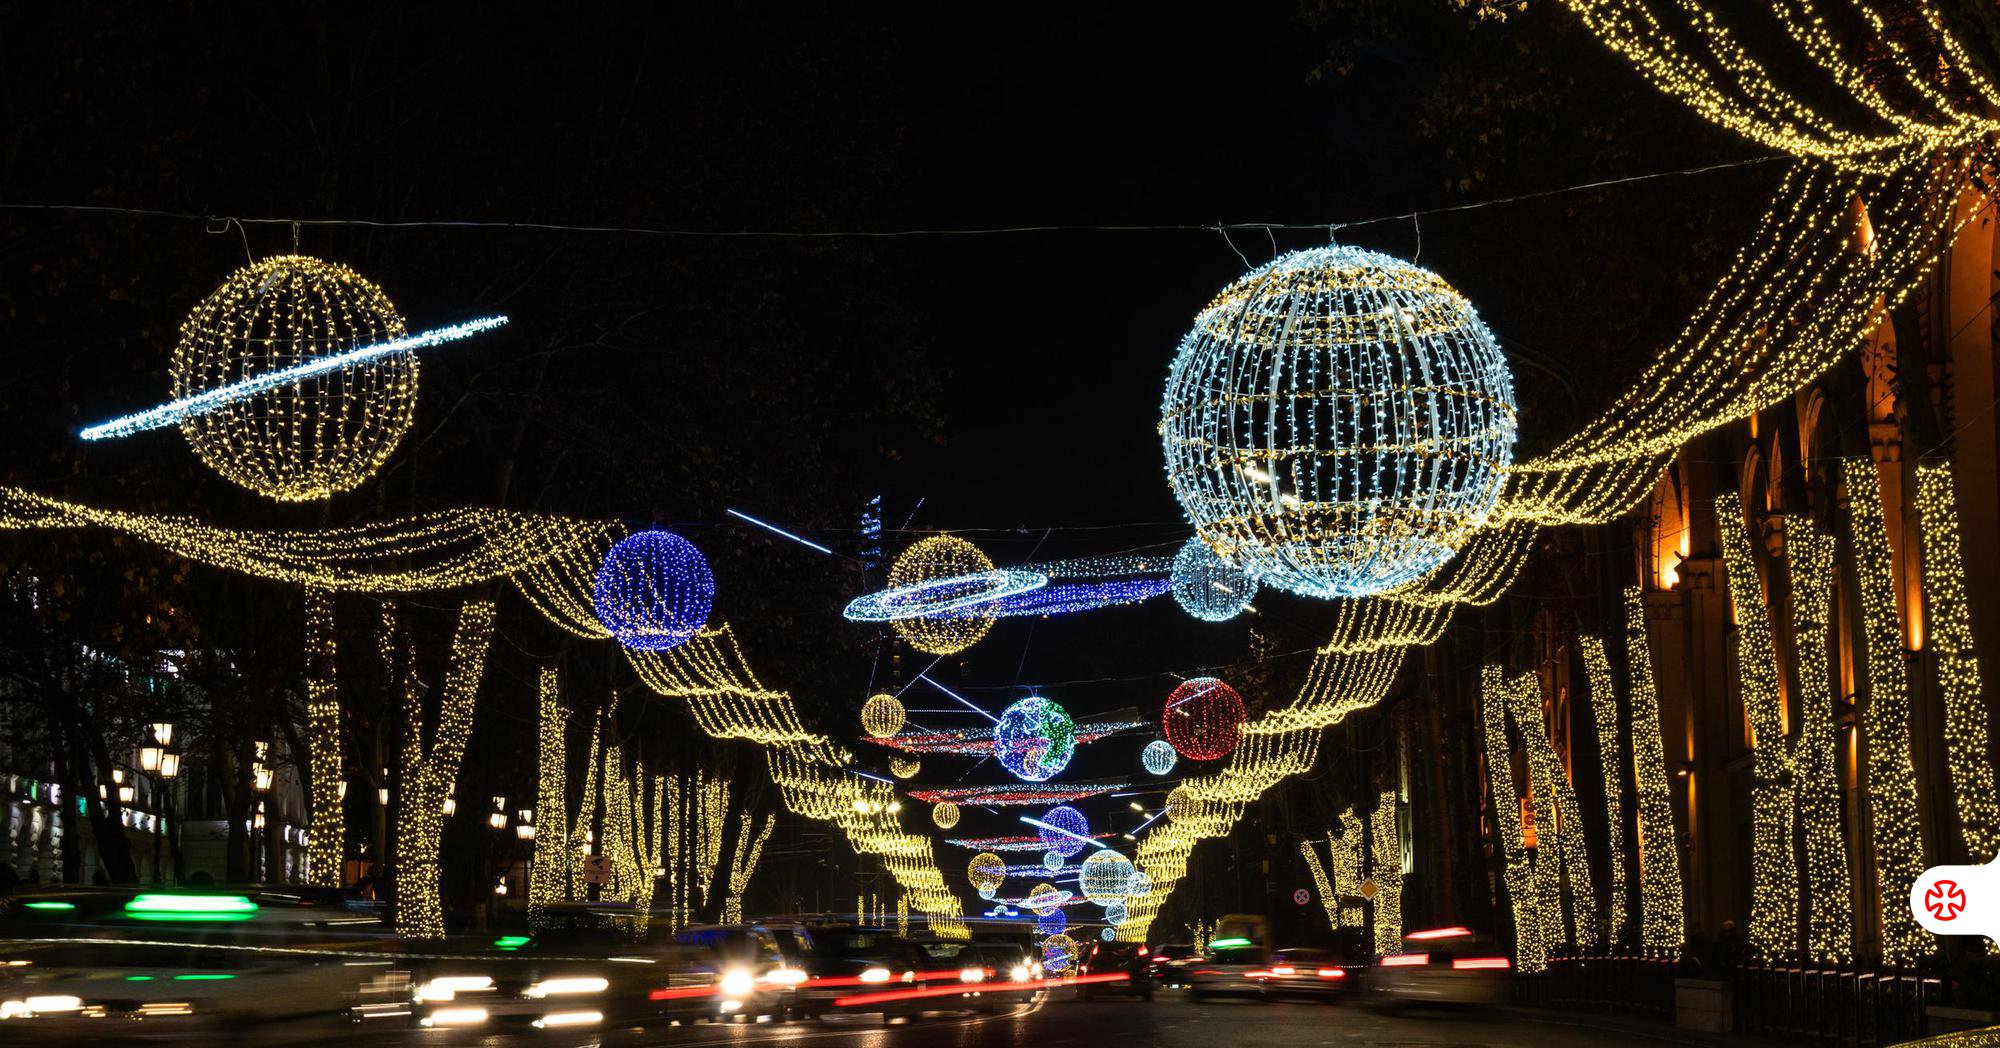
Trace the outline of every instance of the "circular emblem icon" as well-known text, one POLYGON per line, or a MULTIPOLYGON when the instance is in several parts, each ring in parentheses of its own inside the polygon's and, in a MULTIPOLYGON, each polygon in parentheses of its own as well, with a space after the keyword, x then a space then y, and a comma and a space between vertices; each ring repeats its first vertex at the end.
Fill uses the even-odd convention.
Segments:
POLYGON ((1300 906, 1305 906, 1311 901, 1311 893, 1306 888, 1299 888, 1294 891, 1292 898, 1295 903, 1300 906))

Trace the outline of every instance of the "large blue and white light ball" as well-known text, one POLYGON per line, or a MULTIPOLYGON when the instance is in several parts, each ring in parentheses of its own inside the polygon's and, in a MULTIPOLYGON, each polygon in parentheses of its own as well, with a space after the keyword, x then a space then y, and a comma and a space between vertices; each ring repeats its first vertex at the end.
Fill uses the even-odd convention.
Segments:
POLYGON ((1067 924, 1067 918, 1064 910, 1058 907, 1049 909, 1037 917, 1036 922, 1037 933, 1045 937, 1061 934, 1065 931, 1067 924))
POLYGON ((1158 776, 1168 775, 1177 764, 1178 753, 1168 741, 1160 739, 1149 743, 1141 750, 1141 764, 1148 773, 1158 776))
POLYGON ((714 577, 704 555, 689 541, 673 533, 655 530, 638 533, 617 542, 605 555, 595 579, 593 594, 595 610, 601 624, 626 648, 642 651, 659 651, 673 648, 694 637, 706 622, 712 608, 715 586, 714 577))
POLYGON ((1039 820, 1046 825, 1037 828, 1039 839, 1051 852, 1065 858, 1074 856, 1088 845, 1089 826, 1086 817, 1074 807, 1063 805, 1048 810, 1039 820))
POLYGON ((1198 537, 1190 539, 1175 556, 1171 573, 1172 593, 1177 603, 1191 616, 1207 622, 1222 622, 1237 617, 1254 599, 1259 588, 1256 580, 1239 567, 1222 559, 1198 537))
POLYGON ((1493 511, 1513 456, 1517 410, 1510 372, 1496 341, 1466 299, 1436 274, 1390 256, 1350 247, 1328 246, 1285 254, 1231 283, 1198 315, 1169 369, 1160 427, 1169 483, 1202 542, 1263 584, 1313 598, 1357 597, 1383 592, 1419 579, 1451 559, 1493 511))
POLYGON ((1079 876, 1080 892, 1087 900, 1102 905, 1123 901, 1129 890, 1135 867, 1125 856, 1112 851, 1099 851, 1084 860, 1079 876))
POLYGON ((1031 697, 1015 702, 1006 709, 994 729, 993 738, 995 757, 1001 765, 1018 778, 1033 782, 1046 781, 1064 770, 1074 754, 1076 731, 1074 722, 1062 707, 1042 697, 1031 697))

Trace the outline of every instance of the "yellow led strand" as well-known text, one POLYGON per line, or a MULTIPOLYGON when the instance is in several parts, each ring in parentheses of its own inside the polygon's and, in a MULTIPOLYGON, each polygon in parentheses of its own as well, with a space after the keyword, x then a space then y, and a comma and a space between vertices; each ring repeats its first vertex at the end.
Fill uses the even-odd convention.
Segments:
POLYGON ((1624 858, 1625 823, 1623 793, 1623 736, 1618 723, 1617 700, 1602 639, 1584 634, 1579 637, 1603 770, 1610 882, 1607 928, 1611 944, 1623 943, 1626 924, 1626 870, 1624 858))
POLYGON ((1988 713, 1977 659, 1966 591, 1959 522, 1951 468, 1942 462, 1918 464, 1918 503, 1922 532, 1924 606, 1928 646, 1936 655, 1944 708, 1946 750, 1951 779, 1954 810, 1961 828, 1968 861, 1985 862, 2000 852, 2000 808, 1989 751, 1988 713))
POLYGON ((1720 496, 1715 506, 1730 594, 1737 622, 1737 665, 1745 711, 1754 735, 1754 753, 1751 942, 1771 959, 1795 956, 1799 942, 1799 876, 1795 859, 1795 775, 1778 678, 1775 646, 1765 592, 1747 535, 1741 504, 1734 494, 1720 496))
POLYGON ((600 746, 602 721, 593 723, 588 751, 588 764, 582 794, 569 836, 572 859, 568 864, 568 899, 582 899, 586 893, 586 886, 583 880, 583 861, 594 853, 595 840, 592 825, 596 818, 601 777, 600 746))
POLYGON ((1794 521, 1787 535, 1787 557, 1791 571, 1795 645, 1798 653, 1799 704, 1802 712, 1796 764, 1800 834, 1805 845, 1809 954, 1815 961, 1843 963, 1852 959, 1854 949, 1852 900, 1844 820, 1844 798, 1837 757, 1830 655, 1834 541, 1803 518, 1794 521))
POLYGON ((493 627, 494 605, 486 600, 464 603, 453 642, 446 678, 439 695, 433 740, 427 748, 423 743, 423 689, 419 687, 413 664, 404 671, 405 733, 402 750, 401 807, 396 840, 397 863, 395 920, 397 935, 414 938, 441 938, 445 932, 440 896, 441 839, 444 801, 450 797, 473 722, 474 704, 493 627))
POLYGON ((1671 797, 1667 781, 1660 711, 1639 586, 1625 590, 1627 625, 1632 754, 1639 818, 1642 942, 1647 947, 1665 952, 1678 952, 1685 943, 1684 893, 1671 797))
POLYGON ((1481 711, 1484 734, 1484 754, 1503 864, 1503 876, 1513 913, 1517 969, 1530 973, 1546 968, 1547 941, 1544 937, 1544 921, 1540 911, 1541 897, 1526 855, 1519 794, 1514 783, 1506 725, 1507 685, 1498 666, 1488 664, 1482 671, 1481 711))
POLYGON ((1362 831, 1351 806, 1341 812, 1339 826, 1341 832, 1328 838, 1329 857, 1337 891, 1341 894, 1339 927, 1359 927, 1363 920, 1360 907, 1347 904, 1346 897, 1357 896, 1363 879, 1360 843, 1362 831))
POLYGON ((1884 961, 1894 964, 1910 963, 1930 950, 1933 939, 1916 924, 1907 904, 1908 886, 1915 883, 1925 868, 1920 822, 1915 802, 1917 787, 1911 751, 1911 712, 1902 630, 1895 606, 1891 548, 1885 522, 1879 478, 1874 464, 1864 459, 1842 459, 1841 468, 1848 492, 1850 530, 1861 599, 1869 690, 1859 718, 1867 741, 1869 794, 1876 821, 1874 839, 1884 961))
POLYGON ((337 688, 332 594, 322 588, 308 587, 305 596, 306 713, 311 788, 310 801, 310 835, 307 842, 307 866, 311 884, 336 887, 342 884, 345 828, 341 789, 344 772, 340 710, 337 688))

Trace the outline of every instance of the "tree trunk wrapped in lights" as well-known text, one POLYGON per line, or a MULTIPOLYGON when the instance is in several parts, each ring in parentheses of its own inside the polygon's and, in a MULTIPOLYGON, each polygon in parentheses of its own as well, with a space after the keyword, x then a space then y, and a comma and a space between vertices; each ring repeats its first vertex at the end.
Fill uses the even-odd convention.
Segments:
POLYGON ((1508 694, 1515 723, 1521 733, 1528 766, 1538 834, 1537 881, 1542 894, 1542 914, 1548 943, 1572 942, 1587 947, 1597 946, 1599 929, 1593 876, 1585 849, 1577 802, 1569 776, 1552 744, 1538 681, 1531 674, 1518 679, 1508 694), (1574 935, 1565 927, 1562 895, 1567 881, 1574 935))
POLYGON ((441 690, 432 741, 426 746, 422 739, 425 718, 414 668, 406 665, 403 680, 406 726, 402 750, 401 813, 396 841, 396 930, 399 935, 416 938, 440 938, 445 931, 440 895, 440 857, 444 802, 451 794, 471 730, 476 695, 492 633, 495 606, 488 600, 464 603, 454 639, 444 686, 441 690))
POLYGON ((1639 586, 1625 590, 1627 625, 1632 754, 1639 821, 1642 944, 1656 950, 1678 952, 1685 943, 1686 928, 1684 894, 1674 817, 1666 772, 1660 710, 1639 586))
POLYGON ((1619 724, 1617 699, 1602 638, 1583 635, 1580 639, 1603 770, 1610 886, 1606 925, 1609 942, 1615 946, 1625 942, 1627 891, 1625 855, 1624 754, 1624 734, 1619 724))
POLYGON ((538 787, 535 814, 536 822, 528 900, 530 921, 538 924, 544 919, 549 905, 567 898, 576 853, 569 837, 565 733, 566 713, 560 699, 557 671, 551 667, 541 670, 538 698, 538 787))
POLYGON ((1514 918, 1516 967, 1523 972, 1539 971, 1546 966, 1545 922, 1540 912, 1542 902, 1526 852, 1519 797, 1513 774, 1506 725, 1507 694, 1512 685, 1505 681, 1498 665, 1487 665, 1482 672, 1481 712, 1485 743, 1484 751, 1504 879, 1514 918))
MULTIPOLYGON (((743 918, 742 900, 752 876, 760 860, 763 849, 773 830, 775 815, 766 815, 751 843, 753 814, 746 809, 740 821, 738 837, 728 881, 728 892, 723 919, 725 923, 739 923, 743 918)), ((906 896, 899 896, 900 919, 907 925, 908 904, 906 896)))
POLYGON ((1814 529, 1810 520, 1799 519, 1787 533, 1787 556, 1792 576, 1792 601, 1802 717, 1796 765, 1800 831, 1805 846, 1809 955, 1816 961, 1845 963, 1853 956, 1853 911, 1844 819, 1844 798, 1838 769, 1830 649, 1834 548, 1833 538, 1814 529))
POLYGON ((307 846, 307 864, 311 884, 337 887, 342 883, 345 825, 340 784, 344 776, 340 713, 335 672, 335 643, 332 593, 320 586, 306 588, 306 697, 310 794, 310 833, 307 846))

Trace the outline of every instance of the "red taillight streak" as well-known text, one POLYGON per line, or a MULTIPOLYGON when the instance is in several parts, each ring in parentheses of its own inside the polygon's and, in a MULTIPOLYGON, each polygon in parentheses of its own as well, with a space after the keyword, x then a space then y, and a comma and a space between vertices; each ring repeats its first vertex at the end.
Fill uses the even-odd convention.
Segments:
POLYGON ((1137 952, 1139 957, 1144 957, 1149 956, 1149 948, 1144 946, 1140 946, 1137 952))
POLYGON ((1318 977, 1326 979, 1339 979, 1347 977, 1347 973, 1344 969, 1338 968, 1324 968, 1317 970, 1318 977))
POLYGON ((1383 966, 1412 966, 1425 965, 1429 963, 1429 953, 1407 953, 1406 954, 1392 955, 1383 957, 1379 963, 1383 966))
POLYGON ((1463 970, 1484 970, 1489 969, 1506 970, 1511 968, 1511 961, 1505 957, 1454 958, 1453 968, 1463 970))
POLYGON ((1404 940, 1417 941, 1423 941, 1472 935, 1471 929, 1464 927, 1456 926, 1452 927, 1426 930, 1408 933, 1404 936, 1404 940))
POLYGON ((1000 992, 1044 988, 1052 986, 1123 981, 1129 979, 1128 973, 1111 973, 1067 979, 1056 977, 994 985, 990 988, 978 985, 967 985, 944 987, 928 987, 851 995, 835 999, 832 1003, 834 1007, 843 1007, 892 1002, 901 1000, 960 995, 979 992, 1000 992))
POLYGON ((1274 973, 1267 970, 1252 970, 1244 973, 1244 978, 1249 979, 1262 979, 1271 977, 1274 973))
POLYGON ((1195 970, 1190 974, 1197 975, 1221 975, 1225 973, 1219 971, 1202 969, 1203 970, 1195 970))
POLYGON ((667 988, 652 990, 648 995, 648 1000, 659 1001, 715 995, 719 991, 716 986, 701 987, 667 988))

